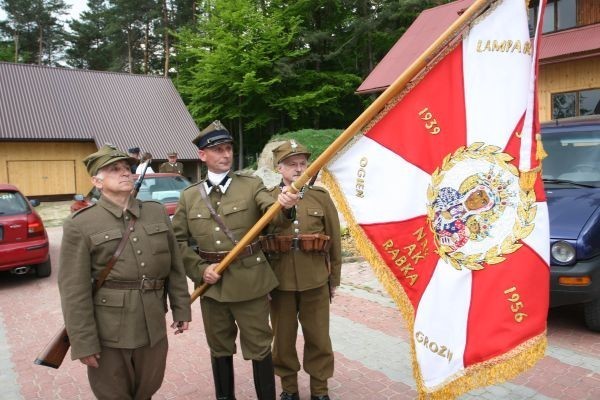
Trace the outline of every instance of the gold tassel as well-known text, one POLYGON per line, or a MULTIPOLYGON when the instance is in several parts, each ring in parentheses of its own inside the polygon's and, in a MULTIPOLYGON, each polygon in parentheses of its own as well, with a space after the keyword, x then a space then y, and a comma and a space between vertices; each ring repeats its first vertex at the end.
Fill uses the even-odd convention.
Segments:
POLYGON ((526 192, 533 190, 537 176, 537 175, 540 170, 539 166, 535 168, 528 171, 520 171, 519 182, 521 188, 526 192))
POLYGON ((546 158, 548 155, 543 146, 540 133, 536 133, 536 159, 540 161, 546 158))

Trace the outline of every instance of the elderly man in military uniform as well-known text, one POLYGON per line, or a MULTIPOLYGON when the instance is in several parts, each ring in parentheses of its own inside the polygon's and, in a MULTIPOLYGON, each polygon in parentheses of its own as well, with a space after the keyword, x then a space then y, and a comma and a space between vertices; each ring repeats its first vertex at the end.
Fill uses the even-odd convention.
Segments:
MULTIPOLYGON (((275 372, 281 379, 282 389, 281 400, 299 400, 297 372, 301 369, 296 350, 296 339, 299 321, 304 335, 304 369, 310 376, 311 400, 329 400, 327 380, 333 375, 334 359, 329 332, 329 306, 336 287, 340 285, 341 263, 340 225, 337 211, 327 191, 321 187, 309 185, 299 188, 300 199, 296 207, 295 219, 289 228, 269 228, 270 235, 260 237, 280 285, 272 292, 271 313, 274 335, 273 356, 275 372)), ((271 192, 274 196, 289 186, 306 170, 310 154, 306 147, 293 140, 288 140, 273 150, 274 161, 282 178, 281 184, 271 192)))
POLYGON ((58 279, 63 314, 71 345, 71 357, 86 365, 92 391, 98 399, 149 399, 161 386, 164 375, 168 345, 165 315, 168 297, 174 320, 172 326, 176 334, 187 330, 191 315, 190 300, 185 272, 169 218, 162 204, 152 201, 142 202, 130 196, 134 185, 130 168, 134 160, 114 147, 106 145, 86 158, 84 162, 95 186, 102 194, 98 202, 73 214, 64 222, 58 279), (98 280, 104 283, 96 290, 98 280), (106 267, 111 262, 112 270, 106 267), (116 257, 114 265, 110 260, 116 257))
MULTIPOLYGON (((235 399, 234 386, 233 355, 236 351, 235 339, 239 328, 243 359, 252 360, 254 382, 257 396, 260 400, 275 399, 275 385, 271 351, 272 331, 269 325, 269 308, 268 293, 279 284, 257 241, 246 247, 232 264, 220 275, 215 272, 215 267, 244 235, 253 227, 275 200, 266 190, 259 178, 231 171, 233 157, 232 136, 219 121, 214 121, 192 141, 198 148, 199 159, 207 165, 207 178, 189 187, 183 191, 173 219, 174 231, 179 242, 187 274, 197 285, 205 282, 211 285, 201 299, 201 308, 206 336, 210 350, 216 396, 220 400, 235 399)), ((277 199, 283 208, 273 221, 275 225, 287 226, 291 224, 291 211, 299 198, 297 194, 283 192, 277 199)))
POLYGON ((176 173, 183 176, 183 164, 177 161, 177 152, 169 152, 167 155, 169 161, 162 163, 159 167, 159 173, 176 173))

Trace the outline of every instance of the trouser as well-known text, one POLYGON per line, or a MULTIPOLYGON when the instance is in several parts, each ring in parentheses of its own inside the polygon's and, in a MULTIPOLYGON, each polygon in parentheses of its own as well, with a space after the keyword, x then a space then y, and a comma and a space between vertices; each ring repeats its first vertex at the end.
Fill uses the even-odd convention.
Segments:
POLYGON ((262 361, 271 351, 272 331, 269 325, 269 304, 268 299, 265 295, 256 299, 240 302, 219 302, 208 297, 202 297, 201 302, 202 315, 207 341, 212 357, 219 357, 230 356, 236 353, 236 346, 235 342, 239 326, 241 347, 244 359, 262 361))
POLYGON ((287 393, 298 393, 297 372, 301 369, 296 350, 296 341, 299 321, 301 325, 304 338, 304 349, 303 368, 310 376, 310 382, 311 394, 316 396, 328 394, 327 379, 333 376, 334 364, 334 357, 329 332, 329 289, 328 284, 317 288, 299 292, 274 290, 272 294, 271 309, 271 318, 274 332, 273 355, 275 374, 281 377, 282 389, 287 393))
POLYGON ((88 379, 94 395, 101 400, 143 400, 150 399, 155 392, 160 388, 164 376, 168 346, 168 341, 166 336, 153 347, 147 346, 134 349, 119 349, 102 346, 99 360, 99 368, 87 367, 88 379))

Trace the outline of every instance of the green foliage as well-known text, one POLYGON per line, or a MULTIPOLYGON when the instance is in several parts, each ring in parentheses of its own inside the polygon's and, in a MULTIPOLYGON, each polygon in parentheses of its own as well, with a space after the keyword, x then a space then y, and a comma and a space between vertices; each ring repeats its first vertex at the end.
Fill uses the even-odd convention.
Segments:
POLYGON ((311 154, 310 160, 315 160, 343 131, 339 129, 325 129, 321 130, 303 129, 302 130, 274 135, 270 141, 277 141, 293 139, 306 146, 310 150, 311 154))
POLYGON ((12 56, 12 61, 50 65, 55 65, 57 61, 54 56, 62 51, 64 44, 64 30, 63 25, 59 18, 64 15, 69 7, 63 0, 0 0, 0 7, 7 13, 7 21, 0 21, 0 34, 5 37, 10 37, 13 41, 13 51, 16 47, 16 59, 12 56))

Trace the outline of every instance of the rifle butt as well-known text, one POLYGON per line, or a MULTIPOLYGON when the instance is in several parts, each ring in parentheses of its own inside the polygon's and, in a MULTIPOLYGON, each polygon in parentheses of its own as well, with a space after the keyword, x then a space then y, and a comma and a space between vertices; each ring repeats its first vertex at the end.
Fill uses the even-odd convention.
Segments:
POLYGON ((63 326, 54 336, 41 353, 40 352, 34 362, 36 365, 40 365, 58 369, 62 363, 67 352, 70 346, 69 338, 65 327, 63 326))

